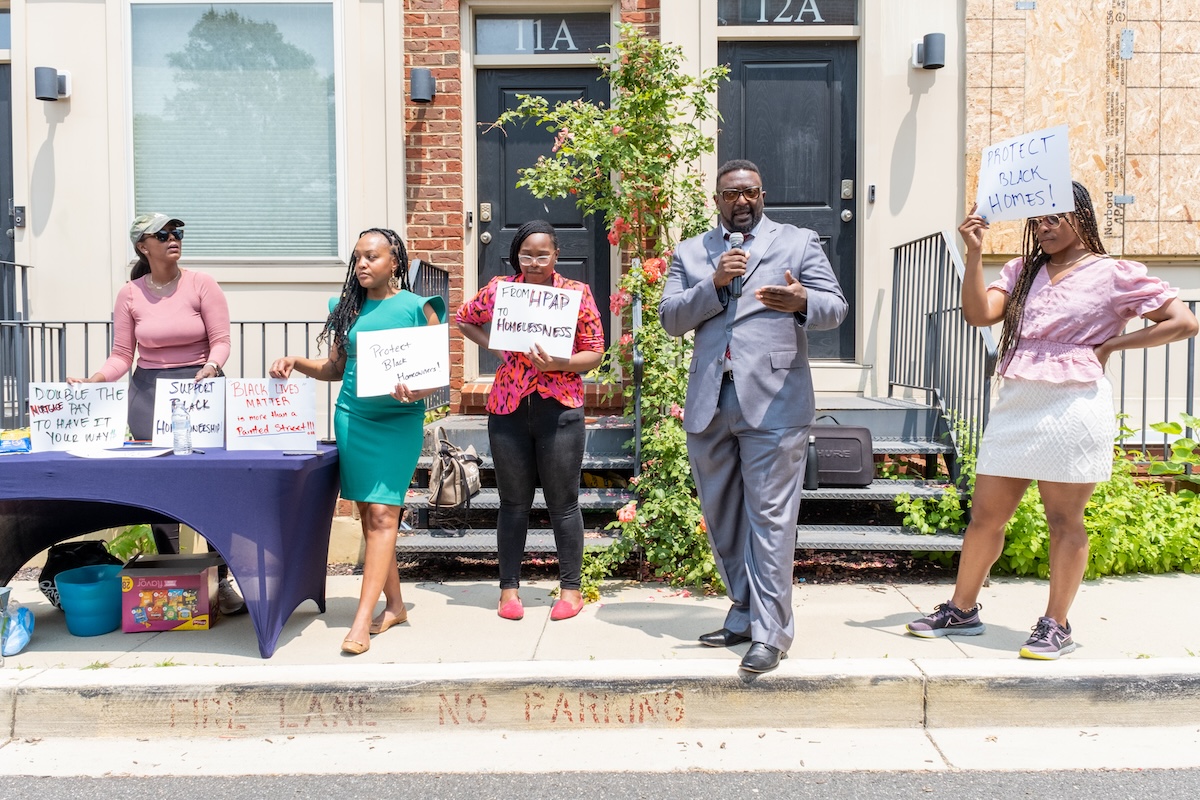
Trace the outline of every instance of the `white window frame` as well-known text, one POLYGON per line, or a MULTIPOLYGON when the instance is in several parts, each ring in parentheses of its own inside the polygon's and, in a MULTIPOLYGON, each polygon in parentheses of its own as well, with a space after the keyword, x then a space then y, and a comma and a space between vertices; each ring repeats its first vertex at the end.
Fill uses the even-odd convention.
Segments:
MULTIPOLYGON (((345 60, 345 17, 344 0, 221 0, 215 3, 205 3, 200 0, 131 0, 122 7, 123 33, 128 46, 124 48, 124 122, 127 171, 126 178, 126 218, 131 220, 141 209, 135 209, 134 140, 133 134, 132 9, 134 5, 268 5, 325 5, 331 7, 333 27, 333 58, 335 105, 335 199, 337 218, 335 237, 335 254, 327 256, 187 256, 186 260, 201 267, 324 268, 334 266, 344 268, 347 261, 340 255, 349 251, 347 219, 348 210, 345 60)), ((128 254, 131 260, 137 256, 129 244, 128 254)))

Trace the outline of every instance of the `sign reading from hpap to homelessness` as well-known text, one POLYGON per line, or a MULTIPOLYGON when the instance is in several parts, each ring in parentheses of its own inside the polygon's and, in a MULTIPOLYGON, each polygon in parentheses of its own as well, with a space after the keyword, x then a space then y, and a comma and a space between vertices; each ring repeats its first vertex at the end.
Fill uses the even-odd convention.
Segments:
POLYGON ((539 344, 547 354, 554 357, 569 358, 572 352, 582 295, 582 291, 515 282, 502 281, 497 284, 488 348, 495 350, 529 352, 534 344, 539 344))
POLYGON ((261 379, 236 379, 226 378, 226 449, 231 450, 282 450, 315 451, 317 447, 316 422, 316 381, 311 379, 290 380, 269 378, 261 379))
POLYGON ((225 378, 211 378, 198 381, 194 380, 158 379, 156 383, 152 443, 156 447, 173 447, 171 417, 176 404, 182 404, 189 414, 191 430, 191 440, 194 447, 223 447, 225 443, 225 378))
POLYGON ((987 147, 982 150, 977 197, 977 213, 990 223, 1053 214, 1061 214, 1075 210, 1071 180, 1067 125, 1055 127, 1021 135, 987 147))
POLYGON ((370 397, 390 394, 399 382, 411 389, 439 388, 449 384, 449 327, 445 324, 431 326, 409 327, 377 331, 364 331, 357 334, 357 397, 370 397))
POLYGON ((128 384, 55 382, 51 383, 29 383, 29 401, 31 448, 33 452, 100 449, 120 446, 125 438, 128 398, 128 384))

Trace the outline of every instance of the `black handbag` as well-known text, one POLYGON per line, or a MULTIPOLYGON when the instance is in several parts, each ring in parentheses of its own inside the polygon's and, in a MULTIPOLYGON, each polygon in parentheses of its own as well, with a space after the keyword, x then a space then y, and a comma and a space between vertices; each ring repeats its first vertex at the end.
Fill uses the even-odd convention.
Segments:
POLYGON ((875 478, 875 470, 872 437, 868 427, 837 424, 837 420, 826 414, 818 419, 831 419, 835 424, 813 424, 809 434, 815 438, 818 461, 818 486, 823 487, 847 487, 862 488, 870 485, 875 478))

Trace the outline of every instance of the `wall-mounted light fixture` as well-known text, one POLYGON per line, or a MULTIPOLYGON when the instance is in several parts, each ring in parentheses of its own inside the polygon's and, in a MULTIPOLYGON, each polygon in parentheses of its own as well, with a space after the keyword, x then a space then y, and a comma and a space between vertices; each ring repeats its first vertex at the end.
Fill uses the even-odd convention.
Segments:
POLYGON ((53 101, 69 98, 71 91, 71 81, 69 72, 60 72, 50 67, 34 67, 34 81, 35 95, 38 100, 53 101))
POLYGON ((431 70, 427 68, 416 67, 410 71, 410 98, 413 103, 426 104, 432 102, 436 94, 436 82, 431 70))
POLYGON ((922 41, 912 42, 912 53, 911 66, 915 69, 937 70, 945 67, 945 33, 929 33, 924 36, 922 41))

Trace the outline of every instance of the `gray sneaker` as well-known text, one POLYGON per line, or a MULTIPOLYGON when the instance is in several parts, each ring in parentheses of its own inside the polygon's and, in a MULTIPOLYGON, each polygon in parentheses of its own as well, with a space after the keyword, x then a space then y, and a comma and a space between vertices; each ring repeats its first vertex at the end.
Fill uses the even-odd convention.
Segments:
POLYGON ((244 599, 227 579, 219 580, 218 589, 219 610, 223 616, 233 616, 246 612, 244 599))
POLYGON ((935 606, 934 613, 907 624, 906 629, 910 634, 923 638, 937 638, 949 635, 978 635, 983 633, 985 629, 978 614, 982 607, 978 602, 973 609, 966 611, 957 608, 950 602, 935 606))
POLYGON ((1065 628, 1059 625, 1052 617, 1040 617, 1033 629, 1033 633, 1020 650, 1019 655, 1024 658, 1042 660, 1055 660, 1074 651, 1076 647, 1071 635, 1071 628, 1069 622, 1065 628))

